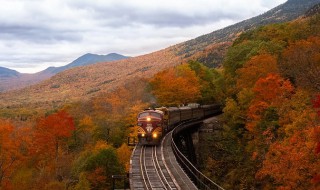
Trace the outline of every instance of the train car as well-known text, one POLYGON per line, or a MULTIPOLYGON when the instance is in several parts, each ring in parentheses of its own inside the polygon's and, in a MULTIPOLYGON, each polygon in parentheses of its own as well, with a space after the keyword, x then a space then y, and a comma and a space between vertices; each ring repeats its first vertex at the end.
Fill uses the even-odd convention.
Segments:
POLYGON ((180 109, 176 107, 169 107, 167 111, 168 115, 168 122, 167 124, 170 128, 170 126, 174 126, 175 125, 181 121, 180 114, 180 109))
POLYGON ((164 114, 162 111, 158 110, 146 110, 144 111, 139 113, 138 116, 137 120, 138 130, 138 136, 139 144, 144 145, 155 145, 159 144, 163 134, 164 118, 164 114))
POLYGON ((202 109, 204 113, 204 117, 211 116, 215 114, 219 114, 217 113, 221 112, 221 106, 218 104, 212 104, 210 105, 205 105, 201 106, 202 109))
POLYGON ((180 119, 181 121, 185 121, 193 118, 192 112, 192 108, 187 106, 184 106, 179 108, 180 112, 180 119))

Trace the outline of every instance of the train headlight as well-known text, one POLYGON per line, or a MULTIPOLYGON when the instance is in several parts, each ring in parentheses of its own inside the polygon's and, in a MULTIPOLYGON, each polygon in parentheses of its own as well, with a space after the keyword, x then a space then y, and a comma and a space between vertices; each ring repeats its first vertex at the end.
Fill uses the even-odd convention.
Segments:
POLYGON ((158 137, 157 133, 153 133, 153 138, 157 138, 158 137))
POLYGON ((143 133, 140 135, 143 137, 145 137, 145 134, 143 133))
POLYGON ((149 117, 147 117, 147 121, 151 121, 151 118, 149 117))

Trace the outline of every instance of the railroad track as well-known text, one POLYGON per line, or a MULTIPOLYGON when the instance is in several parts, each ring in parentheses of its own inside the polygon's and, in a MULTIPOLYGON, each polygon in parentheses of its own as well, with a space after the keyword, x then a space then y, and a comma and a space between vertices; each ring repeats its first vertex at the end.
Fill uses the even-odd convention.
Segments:
POLYGON ((171 133, 168 133, 165 138, 163 138, 161 145, 157 146, 136 146, 131 160, 130 184, 130 188, 136 190, 142 190, 144 189, 149 190, 153 189, 162 190, 172 190, 193 189, 197 189, 184 172, 180 167, 176 161, 173 152, 169 150, 171 150, 171 133))
POLYGON ((140 164, 142 176, 145 188, 146 189, 159 189, 172 190, 176 190, 177 188, 173 181, 171 177, 166 170, 166 168, 161 157, 160 147, 154 146, 149 147, 143 146, 141 148, 140 160, 140 164))

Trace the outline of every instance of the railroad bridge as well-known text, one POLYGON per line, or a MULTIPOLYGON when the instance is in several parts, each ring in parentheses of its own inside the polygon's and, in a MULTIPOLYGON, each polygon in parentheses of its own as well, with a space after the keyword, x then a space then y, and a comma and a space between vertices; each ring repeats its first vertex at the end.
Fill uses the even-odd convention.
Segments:
POLYGON ((203 175, 195 166, 197 164, 195 152, 194 141, 198 139, 191 136, 193 134, 211 132, 221 129, 220 125, 215 117, 199 121, 191 121, 179 124, 175 129, 168 133, 166 135, 162 140, 161 145, 155 146, 136 146, 133 152, 130 162, 130 174, 129 172, 130 189, 134 190, 153 189, 178 190, 191 189, 213 189, 222 190, 223 188, 203 175))

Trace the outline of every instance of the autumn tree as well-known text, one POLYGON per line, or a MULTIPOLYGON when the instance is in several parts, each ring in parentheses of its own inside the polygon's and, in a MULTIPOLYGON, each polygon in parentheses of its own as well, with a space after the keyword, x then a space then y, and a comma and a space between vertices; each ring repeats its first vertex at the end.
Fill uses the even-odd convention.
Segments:
POLYGON ((248 116, 247 129, 250 131, 255 131, 256 126, 261 120, 263 116, 266 112, 265 111, 269 108, 276 108, 280 106, 286 99, 290 98, 293 92, 294 88, 288 80, 285 80, 278 75, 274 74, 269 74, 266 78, 262 78, 257 81, 253 89, 254 93, 255 93, 255 97, 251 105, 248 110, 248 116))
POLYGON ((94 141, 103 140, 107 141, 112 144, 117 148, 121 146, 126 141, 128 136, 130 132, 129 127, 136 124, 136 114, 142 110, 150 106, 152 96, 147 92, 147 82, 141 79, 137 79, 137 81, 131 82, 126 84, 122 87, 120 87, 109 93, 102 94, 92 99, 91 103, 93 111, 87 114, 87 116, 90 116, 93 121, 95 126, 93 132, 92 136, 94 141))
MULTIPOLYGON (((320 117, 320 94, 319 94, 315 97, 317 98, 313 101, 313 105, 314 107, 317 111, 318 117, 320 117)), ((320 173, 318 169, 318 172, 314 175, 313 182, 316 185, 320 186, 320 173)), ((317 140, 318 139, 316 143, 318 144, 316 144, 315 153, 316 155, 320 155, 320 135, 318 132, 318 136, 317 140)))
POLYGON ((200 88, 201 96, 200 103, 205 104, 216 102, 216 98, 215 96, 217 95, 216 90, 215 84, 214 84, 216 72, 203 65, 202 63, 195 61, 189 61, 188 64, 190 68, 194 71, 198 79, 200 84, 200 88))
POLYGON ((281 104, 288 99, 290 99, 294 89, 290 82, 282 78, 278 75, 274 74, 269 74, 266 78, 262 78, 257 81, 253 89, 255 96, 248 110, 247 116, 248 120, 246 123, 246 127, 250 133, 253 137, 253 139, 250 143, 251 148, 253 152, 253 159, 260 158, 258 159, 263 159, 264 155, 267 150, 269 145, 275 140, 279 126, 279 115, 278 110, 281 104))
POLYGON ((125 170, 128 174, 129 170, 130 164, 129 162, 131 157, 131 153, 132 153, 129 147, 125 143, 123 144, 117 149, 117 154, 120 165, 121 163, 125 169, 125 170))
POLYGON ((17 172, 24 164, 29 155, 29 149, 31 141, 30 137, 31 133, 30 129, 27 127, 22 127, 20 128, 13 126, 11 122, 4 120, 0 120, 0 189, 10 189, 12 186, 12 182, 13 174, 17 172))
POLYGON ((279 73, 279 71, 277 67, 277 59, 273 56, 269 54, 262 54, 253 57, 245 63, 243 67, 237 70, 236 73, 238 74, 237 83, 237 88, 240 90, 244 88, 252 88, 258 79, 266 77, 267 75, 271 73, 275 74, 279 73))
POLYGON ((319 175, 320 167, 320 155, 315 153, 314 151, 316 148, 318 140, 320 137, 320 127, 309 127, 308 129, 301 131, 297 131, 289 138, 282 141, 276 142, 271 145, 269 151, 266 155, 266 158, 261 169, 255 176, 259 179, 264 179, 269 181, 266 183, 272 183, 279 189, 318 189, 318 184, 313 182, 315 176, 319 175))
MULTIPOLYGON (((121 165, 118 160, 117 154, 115 149, 107 145, 100 141, 92 150, 87 150, 75 161, 73 165, 73 169, 74 175, 86 175, 86 179, 90 182, 91 188, 89 189, 110 189, 112 184, 112 175, 119 174, 124 174, 124 169, 121 165)), ((81 184, 86 180, 83 178, 81 184)))
POLYGON ((197 101, 200 97, 200 86, 199 81, 194 71, 190 69, 190 67, 186 64, 173 68, 171 68, 157 74, 151 79, 150 83, 152 87, 152 92, 156 97, 160 105, 179 105, 197 101))
POLYGON ((35 131, 33 143, 33 154, 37 155, 38 169, 42 170, 47 167, 51 168, 51 170, 55 171, 56 175, 59 173, 58 162, 61 155, 64 150, 62 149, 66 144, 66 139, 72 135, 72 133, 75 129, 73 118, 66 112, 66 111, 62 110, 43 118, 40 119, 35 127, 35 131))
POLYGON ((312 106, 310 94, 305 90, 302 88, 296 88, 294 93, 291 97, 290 101, 284 101, 278 110, 279 118, 279 124, 281 127, 278 132, 281 137, 290 137, 294 132, 298 130, 302 130, 308 127, 309 126, 315 126, 316 124, 316 113, 312 106))
POLYGON ((282 56, 283 60, 280 65, 281 71, 292 80, 296 84, 302 87, 307 88, 313 89, 315 91, 320 91, 320 80, 319 76, 320 70, 320 37, 310 37, 306 40, 301 40, 290 44, 288 48, 284 51, 282 56))
POLYGON ((320 94, 317 94, 315 99, 313 101, 313 106, 316 110, 319 117, 320 117, 320 94))
POLYGON ((222 91, 221 95, 226 97, 224 112, 224 120, 226 124, 223 129, 224 139, 213 137, 213 141, 219 144, 219 150, 224 150, 217 156, 212 156, 206 171, 213 175, 212 179, 227 181, 223 184, 226 189, 319 189, 320 182, 319 165, 320 144, 319 139, 319 120, 316 116, 320 106, 318 94, 319 73, 319 29, 320 15, 293 22, 263 26, 240 35, 229 49, 224 61, 223 79, 217 84, 222 91), (220 176, 221 172, 214 172, 221 167, 225 174, 220 176), (311 105, 314 98, 314 106, 311 105))
POLYGON ((95 123, 94 122, 92 117, 88 115, 84 115, 84 117, 83 118, 79 120, 79 123, 75 135, 76 133, 77 140, 76 138, 77 142, 76 143, 82 146, 95 143, 94 142, 93 137, 94 131, 95 131, 97 127, 95 123))

